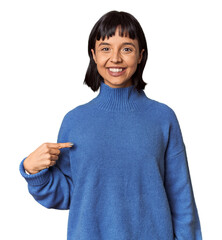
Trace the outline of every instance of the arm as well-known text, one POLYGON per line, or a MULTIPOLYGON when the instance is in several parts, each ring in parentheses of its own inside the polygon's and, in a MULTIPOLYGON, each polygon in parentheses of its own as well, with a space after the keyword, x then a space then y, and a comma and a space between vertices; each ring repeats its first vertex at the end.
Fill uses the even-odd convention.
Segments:
MULTIPOLYGON (((61 148, 59 158, 54 166, 44 169, 39 172, 35 174, 30 175, 26 173, 24 168, 23 163, 26 158, 21 161, 20 166, 20 174, 24 177, 28 184, 28 189, 30 193, 34 198, 38 202, 42 205, 47 208, 64 209, 69 209, 70 203, 70 198, 73 189, 73 185, 71 175, 69 154, 70 148, 61 148)), ((67 114, 63 120, 62 124, 60 128, 57 140, 58 143, 65 142, 67 141, 69 129, 68 126, 69 120, 67 114)))
POLYGON ((183 140, 181 130, 176 116, 173 110, 171 108, 170 127, 168 141, 168 145, 165 154, 165 187, 169 202, 171 210, 174 232, 175 240, 202 240, 201 230, 199 218, 197 209, 194 197, 187 159, 186 150, 183 140))

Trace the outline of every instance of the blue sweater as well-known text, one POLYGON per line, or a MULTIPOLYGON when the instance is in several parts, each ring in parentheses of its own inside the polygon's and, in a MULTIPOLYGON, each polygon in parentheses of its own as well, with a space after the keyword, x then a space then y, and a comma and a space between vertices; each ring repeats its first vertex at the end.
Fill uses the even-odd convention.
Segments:
POLYGON ((124 88, 111 88, 102 81, 99 94, 88 103, 78 106, 71 110, 64 116, 59 132, 57 142, 74 142, 74 147, 60 149, 59 159, 55 165, 36 174, 30 175, 26 174, 23 165, 24 158, 20 164, 20 172, 27 182, 29 191, 36 201, 47 208, 62 209, 69 209, 67 240, 201 240, 201 228, 190 177, 185 147, 177 118, 173 110, 165 104, 147 97, 144 91, 139 92, 132 86, 124 88))

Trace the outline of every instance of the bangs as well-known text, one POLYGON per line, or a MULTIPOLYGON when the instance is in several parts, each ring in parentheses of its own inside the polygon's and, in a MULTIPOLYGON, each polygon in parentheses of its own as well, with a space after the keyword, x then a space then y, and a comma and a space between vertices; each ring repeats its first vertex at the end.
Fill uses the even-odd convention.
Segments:
POLYGON ((140 29, 138 29, 138 24, 136 19, 130 14, 123 12, 112 11, 100 18, 98 22, 95 25, 93 30, 93 34, 90 36, 93 38, 94 42, 101 39, 104 41, 105 38, 110 39, 108 38, 114 36, 117 28, 119 27, 119 34, 121 37, 125 36, 130 38, 134 40, 135 38, 138 39, 138 31, 140 31, 140 29))
POLYGON ((146 48, 146 42, 144 34, 142 29, 139 23, 136 18, 132 15, 128 13, 124 12, 112 11, 104 15, 97 21, 92 30, 89 37, 89 41, 88 50, 90 56, 91 49, 95 49, 95 44, 96 40, 100 40, 101 39, 104 41, 105 38, 109 39, 111 37, 115 35, 117 27, 118 29, 119 27, 119 36, 123 37, 125 36, 130 38, 131 39, 137 39, 139 42, 139 48, 141 52, 142 48, 146 48))
POLYGON ((106 19, 106 21, 102 23, 99 27, 97 32, 96 39, 99 40, 102 38, 103 42, 106 37, 107 37, 108 40, 110 36, 111 37, 114 36, 117 28, 119 27, 119 35, 122 37, 128 37, 132 39, 133 39, 137 38, 136 34, 136 30, 132 24, 129 23, 131 22, 124 22, 123 19, 113 19, 112 21, 108 21, 108 19, 106 19))

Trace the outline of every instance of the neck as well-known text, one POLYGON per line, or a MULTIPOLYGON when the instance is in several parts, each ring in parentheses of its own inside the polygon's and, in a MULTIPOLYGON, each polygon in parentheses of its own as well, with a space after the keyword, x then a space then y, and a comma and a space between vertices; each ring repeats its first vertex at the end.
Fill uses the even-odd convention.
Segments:
POLYGON ((118 86, 120 87, 117 87, 111 83, 109 81, 109 84, 106 80, 106 83, 103 79, 103 83, 104 83, 112 88, 123 88, 128 87, 132 85, 132 80, 130 80, 126 82, 121 85, 118 86))
POLYGON ((98 95, 94 100, 94 102, 97 106, 99 108, 108 111, 115 111, 120 112, 122 111, 127 112, 133 111, 142 110, 144 106, 144 100, 147 99, 147 98, 143 90, 139 91, 136 89, 134 85, 129 86, 127 87, 113 88, 106 84, 102 81, 100 87, 100 91, 98 95))

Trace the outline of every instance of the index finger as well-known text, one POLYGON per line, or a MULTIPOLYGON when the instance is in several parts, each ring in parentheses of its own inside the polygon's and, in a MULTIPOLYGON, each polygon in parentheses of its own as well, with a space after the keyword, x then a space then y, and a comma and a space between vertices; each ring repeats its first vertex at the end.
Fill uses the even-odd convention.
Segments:
POLYGON ((74 144, 70 142, 65 142, 67 143, 47 143, 47 146, 50 148, 55 148, 59 149, 64 148, 69 148, 73 146, 74 144))
POLYGON ((64 148, 69 148, 73 146, 74 144, 70 142, 65 142, 67 143, 57 143, 59 149, 64 148))

